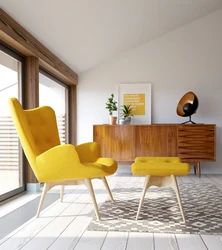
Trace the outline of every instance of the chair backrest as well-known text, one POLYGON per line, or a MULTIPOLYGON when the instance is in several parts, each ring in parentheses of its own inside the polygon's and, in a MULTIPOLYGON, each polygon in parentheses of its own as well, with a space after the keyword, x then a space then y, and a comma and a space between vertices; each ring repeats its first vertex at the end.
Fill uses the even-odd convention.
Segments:
POLYGON ((38 170, 36 166, 36 158, 37 156, 55 146, 60 145, 60 141, 56 119, 55 112, 51 107, 45 106, 28 110, 23 110, 23 109, 19 101, 15 98, 9 98, 9 104, 12 117, 21 143, 26 156, 33 171, 38 179, 38 170))

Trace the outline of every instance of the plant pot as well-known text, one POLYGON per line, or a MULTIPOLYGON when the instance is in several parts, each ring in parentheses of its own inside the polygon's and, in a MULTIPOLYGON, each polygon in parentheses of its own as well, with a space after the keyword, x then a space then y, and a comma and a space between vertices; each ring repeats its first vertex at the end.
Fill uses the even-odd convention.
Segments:
POLYGON ((127 117, 125 118, 120 118, 119 121, 120 126, 121 125, 126 124, 130 124, 131 122, 131 117, 127 117))
POLYGON ((109 116, 109 124, 111 125, 115 125, 117 120, 117 117, 111 116, 109 116))

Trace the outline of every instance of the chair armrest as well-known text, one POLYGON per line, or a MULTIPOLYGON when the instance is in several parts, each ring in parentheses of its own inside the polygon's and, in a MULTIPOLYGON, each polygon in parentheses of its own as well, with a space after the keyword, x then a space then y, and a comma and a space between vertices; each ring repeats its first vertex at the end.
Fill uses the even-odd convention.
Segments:
POLYGON ((101 157, 101 150, 99 144, 95 142, 88 142, 86 143, 80 144, 75 147, 75 148, 77 152, 81 163, 92 163, 96 161, 97 159, 101 157))
POLYGON ((81 164, 77 153, 74 146, 70 144, 64 144, 52 148, 41 154, 36 158, 36 163, 38 171, 37 176, 38 180, 41 182, 47 182, 58 181, 63 180, 69 178, 71 174, 73 176, 74 169, 81 167, 82 167, 82 164, 81 164))

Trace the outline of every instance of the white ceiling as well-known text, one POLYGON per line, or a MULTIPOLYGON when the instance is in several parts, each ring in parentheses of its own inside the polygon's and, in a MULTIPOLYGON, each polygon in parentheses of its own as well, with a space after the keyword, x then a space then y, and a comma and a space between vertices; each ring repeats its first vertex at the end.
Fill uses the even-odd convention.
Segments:
POLYGON ((1 8, 5 11, 18 22, 48 48, 71 68, 77 73, 81 73, 101 63, 110 58, 135 47, 139 46, 175 29, 187 24, 218 9, 222 8, 222 0, 0 0, 1 8))

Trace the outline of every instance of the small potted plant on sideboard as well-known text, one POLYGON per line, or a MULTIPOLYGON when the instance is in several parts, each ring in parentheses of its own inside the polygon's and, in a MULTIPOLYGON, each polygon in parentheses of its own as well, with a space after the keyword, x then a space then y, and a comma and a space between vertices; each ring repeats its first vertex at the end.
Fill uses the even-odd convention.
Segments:
POLYGON ((131 122, 131 117, 134 116, 133 113, 132 107, 129 105, 123 105, 121 110, 120 117, 123 117, 119 119, 119 124, 130 124, 131 122))
POLYGON ((113 111, 117 111, 117 103, 114 99, 114 94, 112 93, 110 98, 108 98, 108 101, 106 103, 106 109, 110 110, 109 111, 109 124, 111 125, 115 125, 117 120, 117 117, 115 116, 113 116, 113 111))

